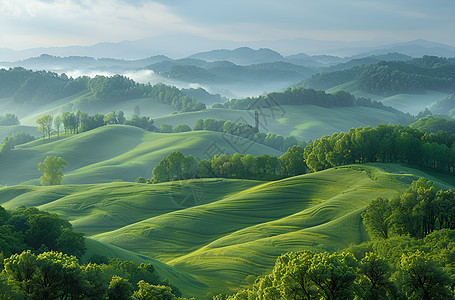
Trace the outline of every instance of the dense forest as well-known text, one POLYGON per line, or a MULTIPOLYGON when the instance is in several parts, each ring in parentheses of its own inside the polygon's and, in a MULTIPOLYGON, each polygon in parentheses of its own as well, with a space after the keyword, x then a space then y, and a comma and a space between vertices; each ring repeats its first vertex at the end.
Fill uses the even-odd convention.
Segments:
POLYGON ((422 93, 426 90, 431 90, 449 93, 455 93, 455 60, 452 58, 442 58, 431 56, 426 56, 406 61, 383 61, 370 65, 357 66, 350 69, 318 74, 314 75, 305 81, 303 85, 307 87, 322 89, 326 89, 353 80, 357 80, 361 90, 371 93, 385 96, 389 96, 402 93, 406 93, 417 94, 422 93))
POLYGON ((0 69, 0 98, 7 98, 11 97, 17 103, 43 105, 65 97, 71 96, 82 92, 86 93, 73 103, 72 109, 93 110, 104 106, 107 104, 114 104, 122 101, 139 98, 151 98, 160 103, 169 104, 177 110, 182 112, 189 111, 195 111, 205 109, 205 104, 197 101, 193 98, 186 95, 176 87, 159 84, 153 86, 149 84, 140 84, 124 76, 116 75, 109 77, 98 75, 92 78, 86 76, 75 78, 69 77, 64 73, 60 75, 56 73, 44 71, 33 71, 18 67, 7 69, 0 69))

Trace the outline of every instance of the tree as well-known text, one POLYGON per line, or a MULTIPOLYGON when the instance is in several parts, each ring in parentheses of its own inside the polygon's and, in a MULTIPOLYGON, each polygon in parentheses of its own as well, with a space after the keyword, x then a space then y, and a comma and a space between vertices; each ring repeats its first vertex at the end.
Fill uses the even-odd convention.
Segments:
POLYGON ((138 183, 146 183, 146 180, 141 176, 137 178, 136 178, 135 182, 138 183))
POLYGON ((203 130, 204 128, 204 120, 202 118, 198 118, 195 122, 195 124, 193 128, 194 131, 203 130))
POLYGON ((50 139, 50 136, 52 127, 53 117, 49 115, 45 115, 36 120, 36 124, 37 122, 39 126, 38 129, 39 131, 43 132, 43 139, 47 134, 49 139, 50 139))
POLYGON ((164 133, 172 133, 173 129, 172 130, 172 125, 164 123, 162 123, 159 128, 159 132, 164 133))
POLYGON ((139 300, 153 300, 157 299, 164 300, 172 300, 176 298, 172 291, 172 288, 168 286, 158 285, 152 285, 148 283, 141 279, 138 283, 139 290, 133 292, 133 298, 139 300))
POLYGON ((134 109, 134 115, 136 115, 140 117, 141 111, 139 105, 136 105, 134 109))
POLYGON ((59 135, 60 129, 63 123, 63 120, 61 116, 57 116, 56 118, 55 116, 54 123, 55 128, 57 131, 58 137, 59 139, 59 135))
POLYGON ((118 122, 117 117, 115 112, 110 112, 105 115, 104 116, 103 120, 106 125, 113 124, 117 124, 118 122))
POLYGON ((127 300, 132 299, 131 296, 133 289, 133 288, 130 282, 126 279, 124 279, 116 275, 115 274, 112 278, 111 282, 109 284, 107 293, 108 297, 108 299, 113 300, 127 300))
POLYGON ((443 271, 443 269, 436 265, 436 262, 430 260, 424 252, 418 251, 414 253, 404 254, 402 255, 399 267, 400 269, 397 275, 398 284, 403 287, 407 299, 450 299, 451 293, 449 288, 451 281, 447 273, 443 271))
POLYGON ((44 161, 38 164, 38 170, 43 173, 40 179, 41 185, 61 185, 63 176, 62 170, 66 167, 66 162, 60 157, 52 157, 48 156, 44 161))
POLYGON ((388 199, 378 198, 372 201, 368 206, 365 212, 362 213, 363 223, 370 235, 374 238, 378 238, 387 239, 390 233, 389 233, 391 225, 390 222, 391 213, 391 208, 388 199))
POLYGON ((178 133, 181 132, 186 132, 191 131, 191 128, 186 124, 179 124, 181 125, 177 125, 174 129, 174 132, 178 133))

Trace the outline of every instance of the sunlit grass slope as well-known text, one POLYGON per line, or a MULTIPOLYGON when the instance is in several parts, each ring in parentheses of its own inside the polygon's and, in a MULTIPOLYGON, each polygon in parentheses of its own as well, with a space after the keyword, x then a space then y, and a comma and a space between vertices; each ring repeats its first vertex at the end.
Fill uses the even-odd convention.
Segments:
POLYGON ((67 136, 58 140, 54 135, 51 140, 41 139, 19 146, 15 150, 0 156, 0 184, 11 185, 31 181, 32 184, 38 184, 40 175, 36 166, 48 156, 60 156, 68 163, 63 181, 66 184, 94 183, 111 182, 116 179, 132 181, 138 177, 150 178, 154 167, 161 159, 173 151, 179 150, 186 155, 192 155, 200 159, 208 158, 221 152, 230 153, 241 152, 256 155, 266 154, 279 156, 283 153, 274 149, 248 140, 216 132, 203 131, 179 133, 151 133, 135 127, 130 126, 110 125, 76 135, 67 136))
POLYGON ((220 292, 233 291, 246 284, 245 277, 262 274, 273 265, 277 256, 288 251, 295 251, 307 249, 317 251, 342 249, 350 244, 360 243, 368 238, 361 221, 361 214, 370 201, 378 197, 392 197, 405 190, 411 181, 423 176, 435 181, 442 188, 453 188, 455 180, 450 176, 433 172, 429 175, 426 171, 393 164, 371 164, 346 166, 271 182, 264 182, 244 180, 204 179, 149 185, 123 182, 85 185, 66 185, 49 187, 17 186, 0 189, 0 205, 11 208, 22 204, 57 213, 71 221, 75 229, 89 234, 89 254, 97 253, 141 262, 156 259, 169 266, 156 262, 170 277, 177 278, 182 274, 181 288, 186 294, 201 297, 209 290, 220 292))
MULTIPOLYGON (((260 131, 265 132, 269 132, 285 136, 292 135, 300 139, 309 140, 314 140, 324 135, 330 135, 336 132, 345 132, 352 128, 363 126, 375 126, 382 122, 387 124, 392 123, 398 123, 400 119, 399 115, 394 113, 378 109, 366 107, 341 107, 327 108, 311 105, 303 105, 299 106, 285 105, 278 108, 275 107, 272 115, 272 111, 265 109, 260 113, 260 131)), ((246 123, 254 126, 254 111, 219 109, 209 109, 203 111, 179 114, 155 119, 156 124, 167 123, 173 126, 184 123, 192 127, 198 118, 210 118, 228 120, 235 122, 246 123)))
POLYGON ((377 197, 392 197, 405 188, 405 184, 377 169, 369 167, 345 167, 286 179, 255 186, 230 195, 218 201, 157 216, 117 230, 94 236, 94 239, 136 252, 154 257, 196 276, 215 288, 228 287, 234 288, 244 282, 245 277, 251 274, 260 274, 272 265, 277 256, 288 251, 308 249, 317 251, 341 249, 352 243, 360 243, 368 238, 361 224, 360 214, 371 200, 377 197))
POLYGON ((382 96, 364 92, 359 89, 357 81, 352 81, 331 88, 326 91, 330 93, 334 93, 340 90, 343 90, 351 93, 357 97, 365 97, 374 100, 382 102, 384 105, 393 107, 403 112, 413 114, 411 115, 416 115, 434 102, 439 100, 449 95, 445 93, 428 90, 423 94, 400 94, 388 97, 384 97, 382 96))

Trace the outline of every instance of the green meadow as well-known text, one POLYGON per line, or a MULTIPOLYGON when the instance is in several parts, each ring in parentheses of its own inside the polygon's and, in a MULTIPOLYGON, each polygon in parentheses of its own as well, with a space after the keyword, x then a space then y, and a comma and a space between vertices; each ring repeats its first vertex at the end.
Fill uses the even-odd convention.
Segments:
POLYGON ((0 204, 9 209, 19 205, 34 206, 47 211, 54 212, 69 220, 76 230, 86 233, 88 237, 88 255, 98 254, 141 262, 153 262, 163 276, 168 278, 187 295, 202 297, 208 292, 231 292, 248 285, 248 275, 261 275, 272 267, 277 257, 282 253, 307 249, 315 251, 336 250, 368 240, 360 215, 371 200, 380 197, 392 197, 405 190, 411 181, 423 175, 443 188, 453 188, 454 180, 444 174, 432 173, 394 164, 370 164, 345 166, 270 182, 227 179, 197 179, 156 184, 141 184, 125 182, 52 186, 44 187, 19 185, 0 189, 0 204))
POLYGON ((256 156, 266 154, 280 156, 282 152, 249 140, 220 133, 207 131, 176 133, 151 133, 136 127, 121 125, 109 125, 76 135, 62 136, 59 140, 55 134, 50 140, 42 138, 16 147, 16 149, 1 156, 0 185, 10 185, 26 183, 38 185, 40 175, 36 165, 48 156, 60 156, 67 162, 63 184, 81 184, 111 182, 117 179, 132 181, 138 177, 150 178, 154 167, 164 157, 173 151, 179 150, 186 155, 191 155, 200 159, 208 158, 220 152, 232 154, 236 152, 245 152, 256 156))

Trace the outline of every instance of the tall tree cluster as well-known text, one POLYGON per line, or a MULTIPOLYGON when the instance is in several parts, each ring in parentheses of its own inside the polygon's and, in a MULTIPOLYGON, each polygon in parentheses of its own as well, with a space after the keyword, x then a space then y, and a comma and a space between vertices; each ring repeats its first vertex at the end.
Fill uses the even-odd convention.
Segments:
POLYGON ((366 210, 362 215, 363 221, 369 234, 375 238, 379 238, 386 239, 395 235, 408 235, 418 238, 423 238, 436 230, 447 229, 455 230, 455 193, 450 190, 445 191, 436 189, 433 183, 424 178, 420 179, 412 183, 410 188, 403 194, 390 200, 379 198, 371 202, 368 206, 366 210))
POLYGON ((218 178, 257 179, 267 180, 299 175, 304 174, 306 170, 303 158, 303 149, 298 146, 292 146, 288 151, 278 158, 275 156, 263 155, 256 157, 249 154, 246 155, 238 153, 231 155, 226 154, 216 155, 211 158, 198 161, 192 156, 185 156, 179 151, 171 152, 167 157, 163 158, 153 170, 153 177, 147 182, 155 183, 196 178, 218 178))
POLYGON ((440 131, 436 134, 429 134, 417 129, 399 125, 390 125, 380 124, 376 127, 361 127, 353 129, 346 133, 335 133, 331 136, 324 136, 307 145, 304 152, 305 161, 308 167, 313 171, 318 171, 337 166, 355 163, 380 162, 403 163, 418 166, 433 168, 438 170, 454 172, 455 162, 455 135, 448 135, 447 132, 440 131))

